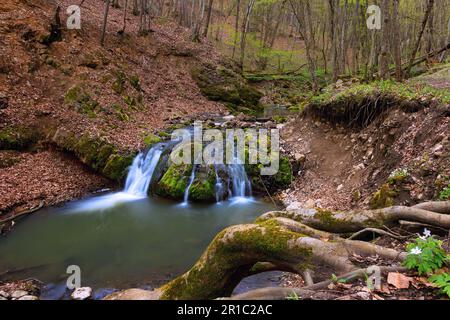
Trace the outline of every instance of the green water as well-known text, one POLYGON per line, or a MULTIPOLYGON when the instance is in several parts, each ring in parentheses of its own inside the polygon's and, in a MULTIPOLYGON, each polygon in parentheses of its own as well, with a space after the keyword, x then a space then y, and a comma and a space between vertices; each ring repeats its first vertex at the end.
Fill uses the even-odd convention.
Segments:
POLYGON ((126 202, 116 201, 116 195, 76 202, 57 208, 47 208, 19 222, 8 235, 0 239, 0 280, 21 279, 29 277, 38 279, 46 283, 65 284, 67 277, 66 270, 69 265, 78 265, 81 269, 81 285, 96 288, 124 288, 147 285, 151 287, 157 286, 189 269, 218 232, 230 225, 250 222, 263 213, 275 209, 270 204, 258 201, 228 201, 212 205, 192 204, 185 206, 163 199, 126 199, 126 202))

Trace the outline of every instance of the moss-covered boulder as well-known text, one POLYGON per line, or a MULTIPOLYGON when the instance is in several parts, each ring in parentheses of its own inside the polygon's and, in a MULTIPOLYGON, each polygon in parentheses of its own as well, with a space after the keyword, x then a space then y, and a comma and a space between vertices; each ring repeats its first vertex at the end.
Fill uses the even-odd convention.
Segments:
POLYGON ((217 66, 210 64, 203 64, 192 69, 191 73, 194 80, 195 80, 201 91, 205 96, 214 101, 224 102, 232 111, 248 113, 255 113, 261 111, 261 107, 259 104, 262 94, 257 90, 248 84, 246 80, 235 70, 231 64, 226 64, 217 66))
POLYGON ((202 166, 197 169, 196 176, 192 185, 189 190, 189 199, 194 201, 203 202, 212 202, 216 201, 216 191, 215 187, 216 183, 216 177, 214 169, 212 166, 202 166))
POLYGON ((53 142, 58 146, 63 149, 73 153, 84 163, 96 171, 113 180, 122 180, 126 175, 127 169, 131 164, 136 154, 135 152, 127 151, 121 151, 112 144, 108 142, 104 138, 92 136, 86 133, 80 136, 78 136, 71 132, 61 128, 57 130, 52 139, 53 142))
POLYGON ((189 183, 189 178, 191 174, 192 170, 192 165, 183 164, 179 165, 171 164, 161 179, 158 183, 156 190, 156 194, 161 196, 166 197, 177 200, 183 199, 184 193, 189 183))
POLYGON ((74 85, 67 91, 64 97, 64 103, 69 106, 74 108, 77 112, 85 114, 89 117, 92 118, 96 117, 96 113, 100 107, 99 103, 93 99, 85 87, 81 85, 74 85))
POLYGON ((7 127, 0 130, 0 150, 21 150, 27 147, 38 140, 38 135, 30 129, 19 127, 7 127))

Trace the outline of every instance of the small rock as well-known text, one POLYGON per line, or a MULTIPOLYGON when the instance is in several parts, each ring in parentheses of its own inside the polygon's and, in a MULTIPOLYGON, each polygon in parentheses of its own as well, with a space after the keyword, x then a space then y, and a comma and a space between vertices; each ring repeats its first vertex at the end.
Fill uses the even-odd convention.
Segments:
POLYGON ((75 289, 73 293, 71 294, 71 298, 75 300, 85 300, 92 296, 92 288, 88 287, 81 287, 76 289, 75 289))
POLYGON ((310 208, 315 208, 316 204, 314 200, 313 199, 309 199, 305 202, 304 207, 309 209, 310 208))
POLYGON ((12 292, 11 297, 11 298, 16 299, 20 298, 26 295, 28 295, 28 292, 23 290, 16 290, 12 292))
POLYGON ((39 298, 35 296, 31 295, 27 295, 23 296, 17 300, 39 300, 39 298))
POLYGON ((9 298, 10 296, 8 293, 2 290, 0 290, 0 297, 9 298))
POLYGON ((343 183, 342 185, 341 183, 337 188, 336 190, 339 191, 343 189, 344 187, 343 183))
POLYGON ((8 300, 8 299, 2 296, 0 296, 0 301, 8 300))
POLYGON ((294 202, 290 203, 288 207, 285 209, 288 211, 295 211, 301 209, 301 207, 302 207, 300 202, 294 202))
POLYGON ((227 121, 235 119, 235 116, 231 115, 226 115, 228 116, 224 116, 223 119, 223 120, 227 121))
POLYGON ((361 163, 353 167, 355 170, 360 171, 358 170, 363 170, 365 167, 364 163, 361 163))
POLYGON ((371 300, 371 296, 370 293, 362 291, 361 292, 357 292, 355 295, 358 299, 367 300, 371 300))

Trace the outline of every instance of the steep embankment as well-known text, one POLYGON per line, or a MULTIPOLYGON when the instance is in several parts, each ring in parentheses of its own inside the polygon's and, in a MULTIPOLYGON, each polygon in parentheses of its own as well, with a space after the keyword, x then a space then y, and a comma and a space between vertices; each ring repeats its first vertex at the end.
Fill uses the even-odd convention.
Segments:
POLYGON ((215 100, 229 103, 232 107, 251 104, 250 100, 259 100, 258 94, 248 89, 236 73, 226 70, 233 68, 223 61, 211 45, 191 43, 187 30, 167 21, 153 21, 152 32, 147 36, 137 37, 138 17, 128 14, 126 34, 117 33, 122 28, 123 10, 110 8, 105 47, 99 46, 100 30, 103 13, 103 3, 98 1, 84 1, 81 13, 81 30, 66 30, 66 8, 73 3, 69 1, 47 1, 5 0, 0 3, 0 198, 0 213, 20 209, 19 205, 32 206, 42 200, 48 205, 69 199, 112 184, 93 173, 92 169, 114 180, 120 180, 136 151, 153 141, 154 135, 158 130, 171 123, 178 123, 205 114, 228 112, 222 104, 210 101, 205 95, 215 100), (82 166, 61 151, 75 156, 88 166, 82 166), (60 6, 60 26, 56 17, 56 5, 60 6), (219 79, 208 79, 210 73, 219 79), (218 92, 216 86, 217 82, 222 85, 218 92))
POLYGON ((301 115, 287 124, 283 131, 284 147, 303 165, 290 189, 280 194, 280 198, 292 208, 317 206, 332 209, 342 210, 367 207, 378 208, 395 204, 412 205, 426 200, 437 199, 441 191, 449 184, 450 170, 450 128, 449 107, 450 99, 448 67, 434 76, 422 77, 403 84, 388 81, 369 84, 338 84, 338 87, 329 88, 322 94, 314 98, 301 115), (439 84, 434 87, 429 85, 439 84))

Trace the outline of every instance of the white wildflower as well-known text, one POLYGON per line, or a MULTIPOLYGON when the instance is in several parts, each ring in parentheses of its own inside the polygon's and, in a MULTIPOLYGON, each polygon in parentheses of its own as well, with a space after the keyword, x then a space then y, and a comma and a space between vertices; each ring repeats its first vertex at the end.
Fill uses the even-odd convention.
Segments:
POLYGON ((410 254, 416 255, 420 255, 422 252, 422 250, 418 247, 414 247, 416 248, 411 249, 410 254))

